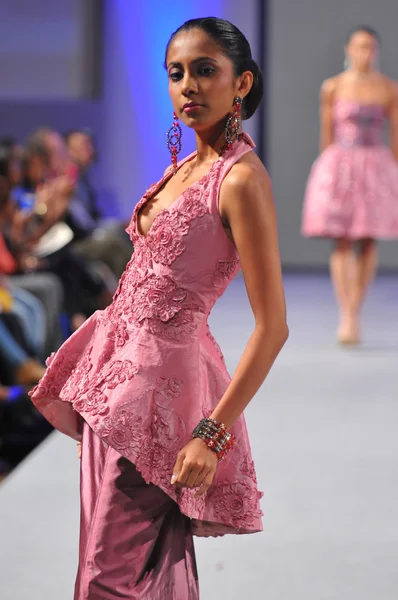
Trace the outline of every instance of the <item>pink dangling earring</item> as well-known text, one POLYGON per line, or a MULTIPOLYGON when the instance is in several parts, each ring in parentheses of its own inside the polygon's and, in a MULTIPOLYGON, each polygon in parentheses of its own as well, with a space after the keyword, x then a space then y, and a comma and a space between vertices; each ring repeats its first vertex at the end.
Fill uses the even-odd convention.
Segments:
POLYGON ((238 139, 239 135, 239 131, 241 122, 242 102, 243 102, 241 97, 235 97, 233 105, 234 105, 234 111, 229 117, 226 123, 225 128, 225 142, 223 146, 222 151, 229 150, 234 142, 238 139))
POLYGON ((169 151, 171 155, 171 159, 174 173, 174 176, 177 172, 177 157, 180 152, 182 148, 182 144, 181 140, 182 136, 182 130, 177 118, 176 112, 173 113, 174 120, 172 125, 167 133, 167 146, 169 151))

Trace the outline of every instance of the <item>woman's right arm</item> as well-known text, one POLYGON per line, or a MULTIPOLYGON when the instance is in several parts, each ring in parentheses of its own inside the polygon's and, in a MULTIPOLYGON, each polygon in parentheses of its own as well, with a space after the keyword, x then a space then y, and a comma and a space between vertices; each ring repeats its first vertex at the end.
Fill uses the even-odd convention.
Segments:
POLYGON ((333 141, 333 99, 335 88, 335 79, 328 79, 323 82, 320 93, 320 152, 324 151, 333 141))

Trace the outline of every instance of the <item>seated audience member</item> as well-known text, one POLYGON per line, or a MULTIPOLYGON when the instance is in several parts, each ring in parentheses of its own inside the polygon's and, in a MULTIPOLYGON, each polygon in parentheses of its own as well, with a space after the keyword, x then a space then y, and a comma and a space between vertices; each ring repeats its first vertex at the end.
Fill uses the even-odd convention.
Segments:
POLYGON ((133 247, 120 222, 113 219, 105 219, 98 205, 96 193, 90 179, 89 172, 95 160, 96 152, 92 135, 87 129, 69 131, 65 136, 66 142, 70 157, 77 169, 77 177, 75 191, 70 203, 67 215, 67 221, 75 233, 75 246, 81 254, 91 260, 101 260, 109 266, 118 280, 131 257, 133 247))
POLYGON ((19 276, 6 277, 17 270, 17 262, 11 254, 4 240, 2 231, 13 218, 13 211, 10 196, 10 186, 12 182, 18 183, 16 176, 16 167, 13 174, 11 163, 12 147, 7 148, 0 145, 0 284, 3 294, 7 294, 10 299, 11 305, 10 311, 19 316, 27 337, 30 341, 32 346, 36 348, 38 356, 43 356, 57 350, 62 342, 59 320, 60 313, 62 309, 62 293, 58 279, 53 275, 44 273, 35 277, 31 274, 19 276))
POLYGON ((21 187, 13 189, 11 193, 17 208, 13 225, 8 229, 7 245, 18 265, 18 272, 39 272, 48 271, 58 276, 63 284, 65 310, 71 319, 72 330, 77 329, 87 317, 98 308, 105 308, 111 299, 111 295, 100 275, 75 253, 69 244, 63 245, 44 257, 38 257, 35 253, 35 248, 45 233, 62 218, 68 204, 73 184, 68 175, 61 175, 49 179, 50 166, 47 150, 35 140, 28 142, 25 152, 21 187), (14 226, 18 220, 18 227, 14 226))

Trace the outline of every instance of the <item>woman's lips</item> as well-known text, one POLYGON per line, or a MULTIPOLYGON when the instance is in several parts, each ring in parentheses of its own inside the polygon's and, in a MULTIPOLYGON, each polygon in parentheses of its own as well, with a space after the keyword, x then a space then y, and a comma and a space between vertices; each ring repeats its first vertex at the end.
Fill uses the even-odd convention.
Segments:
POLYGON ((201 108, 202 108, 202 105, 193 103, 189 104, 184 105, 183 109, 183 113, 184 112, 188 114, 195 112, 201 108))

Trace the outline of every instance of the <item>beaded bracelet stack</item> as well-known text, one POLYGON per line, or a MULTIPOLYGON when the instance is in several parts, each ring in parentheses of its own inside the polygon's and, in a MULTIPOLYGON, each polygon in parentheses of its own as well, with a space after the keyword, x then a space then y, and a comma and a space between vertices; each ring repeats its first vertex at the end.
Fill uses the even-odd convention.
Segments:
POLYGON ((207 445, 207 446, 217 454, 218 461, 222 461, 236 443, 236 439, 234 435, 228 431, 224 424, 209 418, 204 418, 199 423, 194 430, 192 434, 192 438, 201 438, 207 445))

